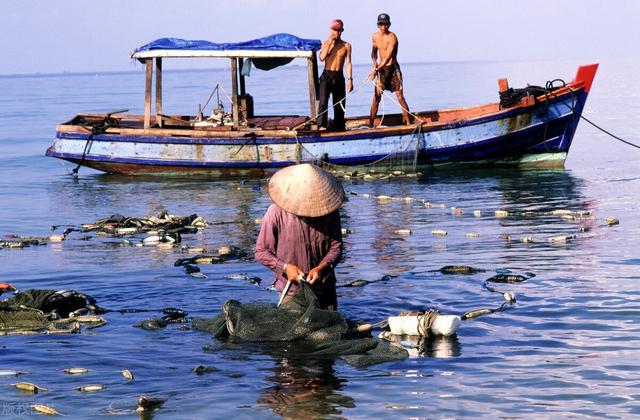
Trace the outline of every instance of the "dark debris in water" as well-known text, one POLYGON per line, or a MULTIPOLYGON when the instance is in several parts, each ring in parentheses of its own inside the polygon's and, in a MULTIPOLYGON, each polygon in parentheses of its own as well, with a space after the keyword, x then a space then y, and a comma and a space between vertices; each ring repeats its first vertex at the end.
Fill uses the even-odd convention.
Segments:
POLYGON ((193 369, 193 372, 197 375, 203 375, 205 374, 220 371, 218 370, 221 370, 214 366, 207 366, 199 365, 193 369))

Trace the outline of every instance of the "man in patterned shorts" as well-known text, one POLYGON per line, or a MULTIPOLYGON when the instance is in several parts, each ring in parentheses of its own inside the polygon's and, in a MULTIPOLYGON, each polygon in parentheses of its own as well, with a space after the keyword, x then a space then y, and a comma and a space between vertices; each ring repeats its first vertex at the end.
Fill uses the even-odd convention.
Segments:
POLYGON ((385 13, 381 13, 377 18, 378 32, 374 33, 372 37, 372 51, 371 55, 373 67, 370 79, 378 78, 375 89, 370 113, 369 126, 373 128, 381 97, 384 89, 395 93, 402 109, 403 121, 404 124, 410 124, 410 111, 403 94, 403 89, 402 74, 397 60, 398 40, 395 34, 389 31, 390 24, 391 24, 389 15, 385 13), (380 59, 378 64, 378 54, 380 59))

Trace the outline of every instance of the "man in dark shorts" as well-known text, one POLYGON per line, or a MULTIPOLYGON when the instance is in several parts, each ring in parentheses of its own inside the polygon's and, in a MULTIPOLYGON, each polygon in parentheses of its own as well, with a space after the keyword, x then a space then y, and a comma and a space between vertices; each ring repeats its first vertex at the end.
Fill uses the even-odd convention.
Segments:
POLYGON ((410 111, 403 94, 403 89, 402 74, 397 60, 398 42, 396 35, 388 30, 391 24, 389 15, 385 13, 381 13, 377 18, 378 32, 374 33, 372 37, 372 51, 371 55, 373 67, 370 79, 378 78, 375 89, 370 113, 369 126, 373 127, 382 94, 384 90, 395 92, 399 103, 402 109, 403 119, 403 124, 410 124, 410 111), (380 59, 378 64, 378 54, 380 59))
POLYGON ((341 35, 344 29, 343 23, 340 19, 336 19, 331 22, 330 29, 330 36, 322 44, 318 59, 325 62, 325 68, 320 78, 319 91, 319 114, 317 122, 319 127, 327 128, 328 122, 328 104, 329 96, 332 95, 334 116, 333 127, 334 130, 345 130, 345 124, 344 110, 345 106, 345 79, 343 73, 343 69, 346 63, 347 79, 346 88, 350 93, 353 89, 352 78, 351 49, 351 45, 341 39, 341 35))

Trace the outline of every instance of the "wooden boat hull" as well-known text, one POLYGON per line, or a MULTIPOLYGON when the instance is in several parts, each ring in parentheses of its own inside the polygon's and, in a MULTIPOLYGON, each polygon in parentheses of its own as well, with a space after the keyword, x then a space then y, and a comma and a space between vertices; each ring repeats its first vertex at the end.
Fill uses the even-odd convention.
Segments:
POLYGON ((181 175, 199 174, 212 175, 257 175, 299 162, 323 160, 332 164, 353 167, 377 163, 378 167, 413 164, 419 169, 449 166, 493 166, 562 167, 572 142, 597 65, 588 80, 575 82, 573 87, 531 103, 504 110, 494 104, 462 110, 444 110, 421 113, 422 124, 373 128, 353 128, 343 132, 329 132, 293 130, 250 130, 229 132, 128 128, 108 129, 103 133, 91 133, 87 128, 69 124, 58 126, 56 138, 45 155, 66 160, 109 173, 181 175), (454 118, 458 113, 466 118, 454 118))

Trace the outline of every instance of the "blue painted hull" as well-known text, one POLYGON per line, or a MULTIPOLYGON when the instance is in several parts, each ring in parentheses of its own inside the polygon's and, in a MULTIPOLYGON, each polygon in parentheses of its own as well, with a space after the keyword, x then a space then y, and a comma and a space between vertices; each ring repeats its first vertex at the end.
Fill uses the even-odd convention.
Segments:
POLYGON ((583 87, 534 105, 519 107, 450 123, 352 130, 338 133, 316 132, 279 132, 272 135, 257 136, 255 132, 247 132, 244 137, 216 134, 198 133, 198 137, 177 135, 169 136, 160 130, 132 130, 92 135, 86 131, 70 130, 65 125, 59 126, 55 141, 45 154, 111 173, 140 174, 192 174, 203 173, 216 175, 257 174, 293 164, 299 161, 317 161, 321 159, 332 164, 348 166, 368 165, 377 162, 381 166, 392 167, 399 162, 414 164, 418 169, 453 165, 470 166, 490 166, 511 165, 545 167, 561 167, 569 150, 588 95, 583 87))

